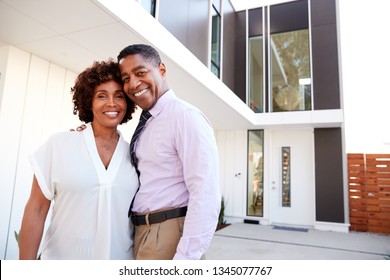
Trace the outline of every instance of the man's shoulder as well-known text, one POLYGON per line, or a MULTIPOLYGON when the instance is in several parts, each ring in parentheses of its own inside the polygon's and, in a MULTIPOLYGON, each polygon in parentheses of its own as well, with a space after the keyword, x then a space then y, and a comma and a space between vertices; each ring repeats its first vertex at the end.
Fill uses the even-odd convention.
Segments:
POLYGON ((199 108, 180 98, 176 97, 175 99, 172 99, 169 105, 171 107, 170 109, 172 112, 181 113, 188 111, 193 111, 198 113, 202 113, 199 108))

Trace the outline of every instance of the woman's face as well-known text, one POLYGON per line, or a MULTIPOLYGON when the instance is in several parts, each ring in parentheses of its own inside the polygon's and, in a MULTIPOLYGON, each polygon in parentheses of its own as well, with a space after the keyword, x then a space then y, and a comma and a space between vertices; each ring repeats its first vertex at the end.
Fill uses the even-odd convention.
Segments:
POLYGON ((127 105, 125 97, 122 86, 118 83, 113 80, 109 81, 101 84, 95 88, 94 94, 92 99, 92 103, 93 121, 94 128, 100 127, 105 128, 116 128, 120 124, 124 117, 126 113, 127 105))

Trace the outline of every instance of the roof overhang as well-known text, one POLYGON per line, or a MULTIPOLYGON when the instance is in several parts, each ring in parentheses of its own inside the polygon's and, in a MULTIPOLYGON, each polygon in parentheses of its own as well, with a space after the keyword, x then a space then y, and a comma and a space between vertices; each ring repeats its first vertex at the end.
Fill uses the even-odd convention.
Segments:
POLYGON ((104 60, 110 57, 115 59, 120 50, 126 46, 135 43, 151 44, 158 49, 168 70, 168 80, 171 87, 178 96, 198 107, 207 115, 215 129, 245 129, 253 126, 252 118, 256 115, 247 106, 202 63, 136 1, 122 0, 70 0, 64 1, 42 0, 37 1, 19 0, 0 0, 0 45, 11 45, 52 62, 77 73, 91 65, 94 60, 104 60))

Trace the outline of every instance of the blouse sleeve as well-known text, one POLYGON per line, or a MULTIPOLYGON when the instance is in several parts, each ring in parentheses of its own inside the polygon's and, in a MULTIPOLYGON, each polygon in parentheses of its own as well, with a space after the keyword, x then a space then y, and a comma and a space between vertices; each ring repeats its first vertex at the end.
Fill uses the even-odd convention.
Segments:
POLYGON ((55 190, 54 185, 52 182, 53 173, 52 175, 53 153, 53 147, 55 139, 55 136, 51 136, 49 139, 32 154, 29 157, 30 163, 32 167, 34 174, 37 179, 39 185, 45 197, 49 200, 53 200, 55 196, 55 190))

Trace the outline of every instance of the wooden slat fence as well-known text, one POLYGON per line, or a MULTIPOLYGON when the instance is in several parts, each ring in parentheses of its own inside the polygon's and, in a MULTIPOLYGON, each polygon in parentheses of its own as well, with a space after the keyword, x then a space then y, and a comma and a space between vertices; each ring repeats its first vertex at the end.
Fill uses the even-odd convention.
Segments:
POLYGON ((349 196, 350 229, 356 231, 360 231, 382 233, 390 234, 390 154, 348 154, 348 174, 349 196))

